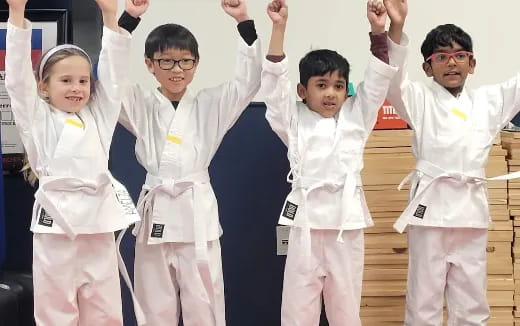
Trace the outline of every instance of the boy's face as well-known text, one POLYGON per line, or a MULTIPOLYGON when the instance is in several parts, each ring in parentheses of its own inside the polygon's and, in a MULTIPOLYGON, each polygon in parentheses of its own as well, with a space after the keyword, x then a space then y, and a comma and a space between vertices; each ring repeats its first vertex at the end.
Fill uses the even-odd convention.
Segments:
POLYGON ((309 79, 306 87, 300 83, 297 88, 298 94, 306 103, 306 104, 311 110, 316 112, 325 118, 329 118, 335 116, 340 109, 347 98, 347 83, 344 77, 342 77, 337 71, 320 76, 314 76, 309 79))
POLYGON ((192 81, 197 68, 198 62, 190 51, 176 48, 172 48, 164 51, 154 53, 153 59, 145 58, 145 62, 150 73, 152 73, 160 84, 162 94, 166 96, 170 101, 179 101, 185 93, 187 86, 192 81))
MULTIPOLYGON (((468 74, 473 74, 476 65, 476 61, 473 56, 466 55, 464 60, 464 55, 452 56, 453 57, 441 55, 445 58, 449 57, 448 62, 439 62, 443 60, 436 60, 432 59, 428 62, 423 63, 423 69, 428 77, 432 77, 439 84, 456 96, 462 91, 468 74)), ((456 42, 452 42, 451 46, 445 46, 437 48, 434 52, 434 56, 440 53, 453 54, 457 52, 464 51, 461 45, 456 42)))

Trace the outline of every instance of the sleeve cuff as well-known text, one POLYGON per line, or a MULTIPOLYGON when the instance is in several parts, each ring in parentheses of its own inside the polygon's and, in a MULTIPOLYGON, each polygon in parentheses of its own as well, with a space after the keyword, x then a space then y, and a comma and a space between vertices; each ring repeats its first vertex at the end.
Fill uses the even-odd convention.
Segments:
POLYGON ((372 34, 374 33, 369 33, 371 43, 370 48, 372 54, 379 59, 384 62, 388 64, 389 62, 388 48, 387 39, 387 34, 385 31, 384 33, 372 34))
POLYGON ((276 75, 280 75, 284 74, 288 72, 288 58, 285 56, 282 60, 278 62, 274 62, 270 61, 266 58, 264 59, 263 64, 263 71, 276 75))
POLYGON ((136 29, 141 20, 140 17, 136 18, 132 16, 126 11, 124 11, 120 17, 118 21, 118 25, 126 30, 131 33, 136 29))
POLYGON ((258 37, 257 34, 254 22, 253 20, 245 20, 247 21, 240 22, 237 26, 239 33, 243 40, 250 46, 256 41, 258 37))
POLYGON ((398 67, 394 67, 387 64, 382 61, 378 58, 373 55, 371 55, 369 61, 369 67, 376 72, 381 75, 390 79, 393 78, 399 69, 398 67))

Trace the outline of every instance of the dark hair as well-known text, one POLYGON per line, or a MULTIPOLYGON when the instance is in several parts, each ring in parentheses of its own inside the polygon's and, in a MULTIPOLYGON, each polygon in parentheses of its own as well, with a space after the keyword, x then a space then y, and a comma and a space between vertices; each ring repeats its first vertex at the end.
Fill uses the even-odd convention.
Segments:
POLYGON ((191 32, 183 26, 176 24, 165 24, 157 27, 149 34, 145 42, 145 56, 153 60, 153 55, 157 52, 162 52, 171 49, 189 50, 196 60, 199 60, 198 44, 197 40, 191 32))
POLYGON ((350 66, 346 59, 335 51, 324 49, 315 50, 308 53, 301 59, 299 65, 300 79, 300 83, 306 87, 310 78, 316 76, 322 76, 328 73, 338 72, 340 76, 344 77, 348 85, 349 78, 350 66))
POLYGON ((453 42, 457 43, 466 51, 473 52, 473 45, 471 37, 463 30, 459 27, 453 24, 443 24, 445 25, 440 25, 435 28, 428 33, 421 47, 421 52, 425 60, 429 57, 440 47, 447 46, 451 46, 453 42))

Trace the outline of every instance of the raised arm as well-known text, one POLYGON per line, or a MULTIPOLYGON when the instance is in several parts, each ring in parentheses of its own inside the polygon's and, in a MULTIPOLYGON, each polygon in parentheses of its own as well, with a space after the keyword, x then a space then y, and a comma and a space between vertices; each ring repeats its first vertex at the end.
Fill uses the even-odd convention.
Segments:
MULTIPOLYGON (((357 94, 352 100, 354 101, 353 110, 359 110, 362 114, 367 132, 371 132, 376 121, 379 108, 380 108, 386 98, 390 82, 397 71, 397 67, 392 67, 388 64, 389 60, 388 55, 387 37, 385 31, 385 27, 387 16, 386 9, 380 2, 369 0, 367 3, 367 17, 371 27, 371 31, 370 35, 372 56, 370 57, 368 67, 365 72, 364 80, 358 88, 357 94)), ((351 114, 345 111, 344 114, 351 114)))
POLYGON ((98 125, 98 129, 107 153, 109 149, 112 135, 118 119, 121 107, 121 83, 124 79, 128 69, 127 59, 130 48, 130 35, 125 31, 121 30, 117 24, 116 12, 117 10, 117 0, 95 0, 102 12, 104 24, 102 42, 102 48, 99 56, 98 71, 98 81, 96 87, 96 92, 92 106, 92 112, 96 119, 98 125))
POLYGON ((257 93, 260 87, 260 82, 262 55, 254 23, 249 17, 247 10, 246 4, 244 0, 222 0, 221 5, 224 11, 236 20, 242 40, 239 46, 239 53, 236 64, 234 77, 231 81, 212 89, 208 89, 206 94, 211 96, 212 101, 217 100, 216 106, 219 111, 219 123, 218 127, 220 139, 235 122, 257 93))
POLYGON ((412 89, 415 87, 408 79, 405 69, 407 57, 407 45, 408 41, 403 32, 404 25, 408 11, 407 0, 384 0, 384 4, 390 17, 389 38, 388 40, 390 64, 399 67, 399 70, 391 84, 388 94, 388 98, 391 103, 400 117, 408 123, 411 127, 415 129, 415 119, 417 115, 414 112, 413 101, 412 97, 414 93, 412 89))
POLYGON ((5 84, 11 103, 11 107, 19 132, 26 147, 32 123, 35 118, 39 100, 36 81, 34 76, 31 58, 31 40, 32 28, 30 22, 26 21, 24 17, 24 11, 27 0, 8 0, 9 10, 9 18, 7 26, 5 69, 5 84))
POLYGON ((284 0, 274 0, 268 4, 267 13, 272 22, 272 30, 268 53, 263 65, 262 78, 262 84, 264 92, 266 95, 265 100, 267 108, 266 117, 272 129, 287 146, 288 142, 288 130, 290 126, 290 122, 295 113, 293 112, 295 101, 294 95, 291 94, 291 87, 288 75, 288 63, 284 53, 284 43, 285 33, 288 17, 288 7, 284 0))

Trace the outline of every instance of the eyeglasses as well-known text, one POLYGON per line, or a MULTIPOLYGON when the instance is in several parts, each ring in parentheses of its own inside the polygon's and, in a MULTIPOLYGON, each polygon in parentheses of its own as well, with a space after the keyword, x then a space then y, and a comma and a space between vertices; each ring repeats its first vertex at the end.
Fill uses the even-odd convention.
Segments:
POLYGON ((464 51, 456 51, 458 52, 450 53, 444 53, 442 52, 434 53, 429 57, 426 60, 426 62, 430 61, 440 64, 446 64, 449 62, 450 58, 453 58, 456 63, 463 63, 467 61, 473 54, 472 52, 464 51))
POLYGON ((196 61, 197 60, 189 58, 177 60, 171 59, 158 59, 152 58, 151 60, 158 62, 159 67, 163 70, 170 70, 174 68, 176 64, 183 70, 189 70, 193 69, 196 61))

